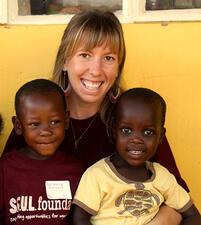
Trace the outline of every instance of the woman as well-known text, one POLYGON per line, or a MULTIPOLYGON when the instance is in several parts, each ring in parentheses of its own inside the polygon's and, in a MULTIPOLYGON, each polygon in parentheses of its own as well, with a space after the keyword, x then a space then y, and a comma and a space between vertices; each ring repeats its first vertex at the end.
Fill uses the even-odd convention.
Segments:
MULTIPOLYGON (((121 91, 119 85, 125 60, 125 44, 121 25, 113 13, 104 13, 97 11, 78 13, 72 19, 64 32, 58 52, 55 65, 53 79, 55 82, 61 85, 65 92, 71 116, 70 128, 67 137, 71 137, 66 140, 66 144, 72 153, 83 160, 89 166, 98 160, 108 155, 109 153, 114 152, 114 148, 108 137, 105 126, 107 122, 107 114, 113 103, 121 91)), ((179 183, 188 190, 186 185, 181 178, 168 143, 165 138, 154 158, 155 161, 159 161, 162 165, 168 168, 177 178, 179 183)))
MULTIPOLYGON (((79 158, 89 166, 100 159, 114 152, 114 147, 108 136, 106 128, 107 116, 110 108, 120 93, 120 89, 119 85, 124 64, 125 58, 125 46, 122 28, 120 23, 114 14, 109 12, 91 11, 76 14, 70 21, 64 32, 58 52, 54 69, 53 80, 61 86, 65 92, 71 117, 70 124, 65 140, 62 145, 62 149, 66 149, 79 158)), ((184 188, 188 189, 185 183, 182 179, 177 168, 170 148, 165 138, 153 159, 166 167, 176 176, 178 181, 184 188)), ((180 220, 180 216, 170 209, 164 206, 160 211, 157 217, 149 224, 178 224, 180 220)), ((4 151, 5 152, 14 147, 19 149, 23 144, 23 140, 17 136, 12 131, 4 151)))

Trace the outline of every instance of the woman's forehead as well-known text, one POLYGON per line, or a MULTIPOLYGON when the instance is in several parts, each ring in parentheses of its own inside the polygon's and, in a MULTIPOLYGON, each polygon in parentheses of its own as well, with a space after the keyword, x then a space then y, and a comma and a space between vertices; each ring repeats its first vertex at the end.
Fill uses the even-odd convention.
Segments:
POLYGON ((91 50, 97 47, 100 47, 104 49, 102 50, 106 50, 105 51, 113 53, 118 54, 119 45, 118 47, 116 43, 116 45, 109 40, 107 39, 106 39, 99 42, 82 41, 81 40, 77 43, 73 51, 75 53, 76 51, 83 50, 91 50))
POLYGON ((117 51, 117 49, 116 48, 112 48, 112 47, 111 43, 110 43, 106 41, 105 41, 101 43, 99 43, 93 44, 95 45, 85 43, 81 43, 78 45, 76 50, 82 50, 80 49, 86 50, 90 50, 96 48, 101 48, 106 51, 109 52, 113 52, 113 53, 117 51))

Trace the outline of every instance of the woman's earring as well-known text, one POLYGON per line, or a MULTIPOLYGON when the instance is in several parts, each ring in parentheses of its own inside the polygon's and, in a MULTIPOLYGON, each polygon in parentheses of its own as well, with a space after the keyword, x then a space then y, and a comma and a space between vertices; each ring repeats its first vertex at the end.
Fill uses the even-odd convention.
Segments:
POLYGON ((60 78, 60 86, 64 92, 66 96, 67 95, 68 95, 71 89, 71 86, 68 79, 68 72, 63 70, 62 71, 60 78))
POLYGON ((121 91, 120 90, 119 85, 116 89, 115 87, 115 90, 111 90, 109 93, 109 98, 111 102, 112 103, 116 103, 117 100, 119 96, 121 91))

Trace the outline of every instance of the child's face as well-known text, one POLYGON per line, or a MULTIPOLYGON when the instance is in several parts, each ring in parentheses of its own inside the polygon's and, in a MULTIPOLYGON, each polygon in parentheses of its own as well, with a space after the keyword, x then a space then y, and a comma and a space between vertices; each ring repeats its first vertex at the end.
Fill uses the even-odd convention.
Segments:
POLYGON ((31 157, 39 159, 44 159, 49 157, 54 154, 57 149, 63 140, 65 135, 65 129, 67 122, 67 115, 64 108, 62 100, 60 95, 52 92, 52 93, 42 95, 40 94, 32 94, 20 99, 20 112, 19 121, 18 134, 22 134, 29 148, 30 153, 31 157))
POLYGON ((129 100, 123 100, 119 108, 116 121, 114 132, 116 143, 116 147, 118 152, 122 159, 126 161, 129 165, 136 166, 140 165, 151 158, 154 154, 156 150, 158 145, 161 140, 165 130, 161 125, 161 110, 149 104, 142 103, 129 100))

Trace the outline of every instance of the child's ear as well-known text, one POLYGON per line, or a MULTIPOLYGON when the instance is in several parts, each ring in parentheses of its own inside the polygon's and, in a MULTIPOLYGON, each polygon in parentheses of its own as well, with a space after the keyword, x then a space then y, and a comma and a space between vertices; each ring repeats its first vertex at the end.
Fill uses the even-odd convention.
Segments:
POLYGON ((13 116, 12 119, 13 126, 15 131, 17 135, 21 135, 22 133, 22 127, 20 122, 17 116, 13 116))
POLYGON ((161 143, 164 137, 166 132, 166 128, 164 127, 162 127, 160 138, 160 143, 161 143))
POLYGON ((67 130, 69 127, 70 115, 70 111, 66 111, 65 122, 65 129, 67 130))

